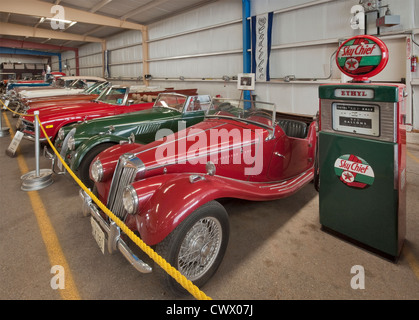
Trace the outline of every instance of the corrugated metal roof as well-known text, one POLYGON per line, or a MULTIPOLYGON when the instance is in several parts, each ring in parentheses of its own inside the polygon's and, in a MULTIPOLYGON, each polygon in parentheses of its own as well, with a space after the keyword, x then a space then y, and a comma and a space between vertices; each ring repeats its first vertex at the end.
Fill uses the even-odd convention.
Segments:
MULTIPOLYGON (((39 0, 43 2, 51 3, 51 6, 57 4, 66 7, 85 11, 134 23, 144 25, 148 25, 175 15, 215 1, 217 0, 39 0)), ((63 32, 100 38, 105 39, 126 29, 121 28, 102 26, 92 23, 82 23, 78 22, 64 30, 63 32)), ((40 22, 42 17, 3 12, 0 12, 0 22, 6 22, 26 26, 40 28, 51 29, 49 21, 40 22)), ((10 36, 2 35, 0 29, 0 37, 26 41, 39 42, 62 46, 78 47, 86 42, 27 37, 10 36)))

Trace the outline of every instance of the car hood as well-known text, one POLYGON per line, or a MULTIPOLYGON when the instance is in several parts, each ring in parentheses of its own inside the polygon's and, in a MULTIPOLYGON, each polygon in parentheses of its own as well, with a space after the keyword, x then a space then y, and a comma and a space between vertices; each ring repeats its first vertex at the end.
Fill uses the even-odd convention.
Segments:
POLYGON ((18 93, 24 92, 24 93, 28 92, 32 92, 44 90, 50 90, 63 89, 59 87, 54 87, 50 85, 48 85, 46 86, 30 87, 26 86, 22 86, 13 88, 14 91, 18 93))
MULTIPOLYGON (((269 134, 268 130, 252 124, 233 120, 221 119, 209 119, 159 140, 132 150, 131 157, 140 159, 144 167, 142 171, 146 177, 160 174, 186 172, 205 173, 207 161, 211 161, 216 165, 217 174, 240 179, 246 179, 244 170, 255 165, 251 160, 251 155, 262 157, 263 142, 269 134), (246 155, 250 157, 245 159, 246 155)), ((115 167, 119 157, 114 156, 118 153, 117 147, 98 155, 108 177, 115 167)))
POLYGON ((41 97, 61 95, 78 94, 84 90, 82 89, 69 89, 66 88, 62 89, 48 89, 44 90, 26 91, 21 91, 20 93, 22 98, 32 98, 41 97))
POLYGON ((46 110, 47 107, 66 106, 77 103, 84 102, 89 103, 87 102, 91 102, 98 96, 96 95, 75 95, 73 99, 72 96, 63 96, 63 98, 59 99, 57 95, 57 97, 53 99, 37 100, 30 100, 25 104, 32 110, 38 110, 42 107, 42 110, 46 110))
POLYGON ((82 92, 74 95, 69 95, 71 94, 52 96, 34 98, 30 99, 24 98, 21 99, 22 102, 27 104, 42 103, 48 103, 46 102, 52 103, 62 101, 84 100, 87 99, 94 99, 99 96, 97 95, 99 94, 87 94, 82 92))
POLYGON ((75 103, 59 103, 48 106, 30 108, 27 115, 23 116, 23 118, 32 119, 33 121, 33 115, 35 111, 39 111, 39 116, 41 120, 46 120, 52 118, 61 118, 64 116, 74 116, 80 114, 97 113, 97 109, 105 107, 107 104, 102 103, 98 102, 79 102, 75 103))
POLYGON ((93 135, 106 132, 111 129, 111 134, 116 134, 121 133, 128 128, 133 128, 143 124, 144 126, 150 125, 150 121, 156 122, 155 121, 176 117, 180 117, 181 115, 178 111, 166 108, 154 107, 153 108, 134 112, 99 118, 87 121, 76 126, 75 140, 79 137, 90 137, 93 135))

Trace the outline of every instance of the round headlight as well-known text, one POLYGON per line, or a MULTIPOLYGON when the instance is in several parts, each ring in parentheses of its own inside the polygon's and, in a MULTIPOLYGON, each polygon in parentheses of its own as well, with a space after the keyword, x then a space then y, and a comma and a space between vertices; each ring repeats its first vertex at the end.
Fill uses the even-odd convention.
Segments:
POLYGON ((124 189, 123 196, 123 204, 125 209, 128 213, 132 215, 137 213, 138 207, 138 196, 134 188, 130 185, 124 189))
POLYGON ((64 132, 64 128, 60 128, 58 132, 58 135, 57 136, 59 140, 64 140, 65 136, 64 132))
POLYGON ((100 160, 97 160, 91 165, 90 170, 90 176, 95 182, 99 182, 102 180, 103 176, 103 168, 101 163, 100 160))
POLYGON ((69 150, 74 150, 75 148, 75 141, 74 136, 70 136, 67 142, 68 151, 69 150))

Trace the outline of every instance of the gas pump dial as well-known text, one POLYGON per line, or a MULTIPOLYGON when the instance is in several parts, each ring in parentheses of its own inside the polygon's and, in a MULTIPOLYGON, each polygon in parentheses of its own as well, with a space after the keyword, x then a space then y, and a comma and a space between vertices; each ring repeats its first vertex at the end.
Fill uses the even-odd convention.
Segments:
POLYGON ((332 109, 333 119, 332 126, 335 131, 378 137, 380 134, 380 109, 378 105, 370 104, 369 105, 363 104, 339 103, 332 103, 332 109))

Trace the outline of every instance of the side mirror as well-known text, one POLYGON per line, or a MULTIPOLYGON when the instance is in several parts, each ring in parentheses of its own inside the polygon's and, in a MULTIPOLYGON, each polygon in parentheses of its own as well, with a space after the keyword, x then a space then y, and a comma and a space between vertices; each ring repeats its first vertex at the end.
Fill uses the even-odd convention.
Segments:
POLYGON ((208 175, 210 176, 214 176, 216 172, 216 168, 214 163, 210 161, 208 161, 206 165, 206 170, 208 175))

